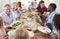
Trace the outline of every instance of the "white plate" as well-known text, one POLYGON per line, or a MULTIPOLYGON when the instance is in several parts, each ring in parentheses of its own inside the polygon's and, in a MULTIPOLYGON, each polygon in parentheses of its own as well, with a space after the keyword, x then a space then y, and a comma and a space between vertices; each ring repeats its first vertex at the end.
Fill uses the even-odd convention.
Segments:
POLYGON ((31 31, 28 31, 29 36, 32 38, 34 35, 35 34, 31 31))
POLYGON ((47 34, 47 33, 51 33, 51 30, 47 27, 39 26, 38 29, 40 31, 47 34))
MULTIPOLYGON (((11 26, 17 22, 19 22, 19 23, 23 21, 16 21, 14 22, 9 26, 11 26)), ((15 27, 22 26, 20 25, 16 26, 13 27, 15 27)))

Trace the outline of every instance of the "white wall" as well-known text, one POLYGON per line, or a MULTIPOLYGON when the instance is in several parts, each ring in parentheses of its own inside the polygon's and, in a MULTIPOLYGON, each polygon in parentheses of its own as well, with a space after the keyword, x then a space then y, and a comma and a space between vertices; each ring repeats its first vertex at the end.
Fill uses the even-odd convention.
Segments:
POLYGON ((57 8, 56 10, 59 14, 60 12, 60 0, 55 0, 56 5, 57 3, 57 8))
POLYGON ((44 1, 47 8, 50 3, 54 3, 55 0, 44 0, 44 1))
POLYGON ((0 0, 0 14, 3 10, 3 8, 5 4, 11 4, 16 1, 18 0, 0 0))

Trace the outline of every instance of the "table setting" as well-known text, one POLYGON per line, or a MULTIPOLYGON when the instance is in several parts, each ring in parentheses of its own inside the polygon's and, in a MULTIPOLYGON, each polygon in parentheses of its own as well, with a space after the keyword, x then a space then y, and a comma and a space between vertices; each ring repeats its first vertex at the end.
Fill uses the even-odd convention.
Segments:
POLYGON ((40 23, 39 22, 42 22, 40 16, 39 17, 38 12, 25 12, 20 15, 20 19, 19 20, 14 22, 9 25, 10 26, 12 27, 6 27, 9 29, 7 33, 10 37, 12 34, 12 38, 13 36, 16 31, 17 30, 21 28, 26 29, 27 30, 30 37, 32 38, 35 34, 36 33, 42 33, 48 35, 50 35, 51 31, 48 27, 40 25, 42 24, 40 23), (37 21, 38 20, 38 23, 37 21))

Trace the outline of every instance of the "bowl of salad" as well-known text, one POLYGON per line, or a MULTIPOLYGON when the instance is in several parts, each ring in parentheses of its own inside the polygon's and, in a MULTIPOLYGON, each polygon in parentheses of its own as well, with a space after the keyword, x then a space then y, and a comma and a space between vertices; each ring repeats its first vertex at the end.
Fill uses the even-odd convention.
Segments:
POLYGON ((16 27, 20 26, 24 24, 24 21, 15 21, 17 22, 13 22, 11 25, 12 27, 16 27))

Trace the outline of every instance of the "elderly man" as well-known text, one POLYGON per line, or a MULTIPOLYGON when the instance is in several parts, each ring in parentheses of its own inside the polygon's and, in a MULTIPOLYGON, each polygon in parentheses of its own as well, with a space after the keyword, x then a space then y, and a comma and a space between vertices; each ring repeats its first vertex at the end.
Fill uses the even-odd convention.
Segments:
POLYGON ((33 10, 36 9, 36 4, 32 1, 30 5, 29 4, 28 9, 32 10, 31 9, 33 10))
POLYGON ((4 11, 0 14, 1 15, 3 19, 4 27, 8 27, 8 25, 9 25, 15 21, 13 17, 13 13, 12 15, 10 8, 11 9, 10 5, 8 4, 7 3, 4 7, 4 11))

